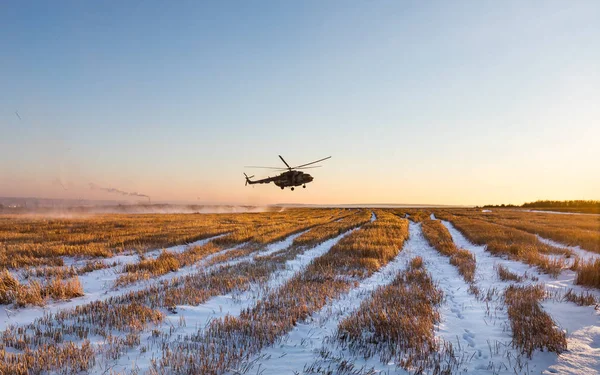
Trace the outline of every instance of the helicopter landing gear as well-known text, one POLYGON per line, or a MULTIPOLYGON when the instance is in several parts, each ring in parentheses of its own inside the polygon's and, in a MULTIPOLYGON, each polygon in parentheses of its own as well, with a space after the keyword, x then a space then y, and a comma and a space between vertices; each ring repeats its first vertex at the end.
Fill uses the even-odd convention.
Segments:
POLYGON ((284 188, 282 185, 281 189, 283 190, 284 188))
POLYGON ((306 188, 306 185, 303 185, 303 188, 306 188))
POLYGON ((294 191, 294 187, 291 187, 291 191, 294 191))

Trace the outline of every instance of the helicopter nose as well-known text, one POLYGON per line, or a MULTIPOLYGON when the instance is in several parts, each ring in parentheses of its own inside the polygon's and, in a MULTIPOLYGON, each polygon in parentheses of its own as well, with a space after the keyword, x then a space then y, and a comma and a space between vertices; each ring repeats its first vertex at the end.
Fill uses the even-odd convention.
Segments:
POLYGON ((313 181, 313 177, 309 174, 306 174, 305 177, 306 182, 310 182, 313 181))

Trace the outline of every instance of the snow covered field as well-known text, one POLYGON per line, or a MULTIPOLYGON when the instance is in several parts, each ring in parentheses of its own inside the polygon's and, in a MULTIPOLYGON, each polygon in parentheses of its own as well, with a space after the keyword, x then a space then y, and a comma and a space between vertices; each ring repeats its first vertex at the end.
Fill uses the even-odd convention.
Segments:
MULTIPOLYGON (((456 247, 468 251, 477 261, 472 285, 464 279, 450 259, 430 244, 423 233, 422 224, 416 221, 405 225, 408 237, 391 258, 375 263, 373 271, 362 276, 332 275, 331 281, 323 281, 323 286, 341 281, 349 284, 313 310, 307 304, 308 314, 268 342, 250 350, 232 343, 230 349, 239 351, 239 356, 229 360, 229 367, 214 373, 241 374, 410 374, 419 372, 419 368, 409 365, 400 366, 403 355, 382 362, 377 355, 366 357, 339 340, 339 328, 342 321, 357 314, 361 307, 370 301, 376 291, 387 287, 419 257, 436 288, 443 293, 442 302, 433 308, 440 314, 432 331, 438 346, 437 361, 448 364, 453 373, 486 374, 590 374, 600 373, 600 290, 576 284, 577 271, 565 268, 555 278, 522 261, 494 255, 483 245, 474 244, 448 220, 440 220, 456 247), (559 353, 537 348, 529 357, 513 341, 513 326, 504 297, 504 290, 512 285, 525 286, 543 285, 545 296, 540 302, 541 308, 566 335, 567 349, 559 353), (595 298, 595 303, 577 304, 564 297, 568 292, 595 298), (507 280, 499 276, 499 267, 517 276, 518 280, 507 280)), ((56 367, 45 372, 51 373, 127 374, 189 373, 189 364, 179 367, 170 351, 201 344, 207 329, 214 329, 214 323, 232 319, 243 322, 249 312, 267 299, 283 291, 301 276, 314 271, 314 264, 342 245, 360 244, 356 249, 370 245, 364 236, 367 228, 383 235, 376 241, 390 247, 383 232, 405 220, 406 213, 379 209, 368 212, 368 218, 359 225, 348 225, 344 218, 332 218, 328 234, 316 244, 298 247, 294 241, 312 229, 305 229, 275 242, 243 252, 246 243, 224 248, 193 264, 156 277, 115 289, 114 283, 125 264, 138 262, 138 255, 119 255, 110 259, 116 266, 85 273, 79 277, 86 295, 66 301, 52 302, 43 307, 29 306, 17 308, 9 305, 0 306, 0 330, 5 332, 4 343, 0 344, 0 370, 28 355, 26 350, 45 350, 42 343, 62 348, 69 342, 82 349, 90 342, 90 349, 85 351, 86 366, 77 371, 56 367), (65 321, 77 321, 77 309, 114 300, 115 306, 101 305, 108 309, 143 305, 163 317, 146 322, 140 314, 140 325, 130 321, 122 328, 116 323, 84 335, 72 333, 59 338, 41 338, 65 321), (157 305, 152 298, 154 292, 169 297, 169 291, 193 293, 194 280, 206 280, 197 291, 210 294, 198 304, 181 303, 157 305), (22 345, 13 335, 23 326, 22 345), (252 267, 256 267, 258 276, 253 273, 252 267)), ((596 261, 600 255, 575 246, 567 246, 548 238, 537 236, 540 242, 554 247, 568 249, 582 261, 596 261)), ((169 252, 180 253, 192 246, 202 246, 225 235, 219 235, 192 244, 168 248, 169 252)), ((252 338, 256 333, 240 331, 240 342, 252 338)), ((145 253, 147 259, 157 259, 160 250, 145 253)), ((425 373, 435 373, 435 369, 426 368, 425 373)), ((77 351, 73 358, 85 357, 77 351)), ((429 220, 438 220, 432 212, 429 220)))

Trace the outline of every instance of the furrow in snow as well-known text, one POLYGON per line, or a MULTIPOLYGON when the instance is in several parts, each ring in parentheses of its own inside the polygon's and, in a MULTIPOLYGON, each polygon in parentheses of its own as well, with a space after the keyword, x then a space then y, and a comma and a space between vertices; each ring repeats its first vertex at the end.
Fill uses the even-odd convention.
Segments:
MULTIPOLYGON (((125 265, 135 263, 139 261, 139 255, 122 255, 109 259, 119 258, 115 260, 119 263, 117 266, 93 271, 79 276, 79 279, 86 295, 105 292, 109 290, 113 287, 114 283, 123 271, 125 265)), ((201 246, 224 235, 216 236, 197 241, 189 244, 173 246, 165 249, 165 251, 177 253, 180 253, 191 247, 201 246)), ((145 254, 145 258, 152 259, 157 258, 163 250, 155 250, 145 254)))
MULTIPOLYGON (((553 354, 536 352, 529 367, 545 373, 558 373, 585 374, 594 373, 600 366, 600 311, 596 311, 593 306, 578 306, 569 302, 560 302, 553 300, 548 300, 541 303, 544 309, 562 329, 566 329, 568 351, 557 356, 553 354)), ((565 269, 556 280, 545 274, 539 273, 536 269, 521 262, 495 257, 485 250, 485 246, 474 245, 448 221, 442 221, 450 232, 456 245, 472 252, 476 257, 477 261, 476 282, 485 289, 498 288, 504 288, 512 283, 501 281, 498 277, 495 267, 499 264, 520 275, 526 274, 534 277, 538 280, 525 279, 524 284, 532 284, 543 283, 548 291, 563 293, 569 289, 573 289, 577 293, 590 293, 599 298, 600 292, 574 285, 575 272, 565 269)), ((503 310, 496 313, 506 315, 503 310)))
POLYGON ((596 253, 583 249, 579 246, 574 246, 566 245, 556 241, 542 237, 537 234, 537 237, 541 242, 554 247, 567 249, 571 251, 584 262, 594 261, 600 259, 600 254, 596 253))
MULTIPOLYGON (((511 330, 506 312, 502 310, 487 310, 491 306, 478 299, 468 292, 468 285, 459 274, 457 269, 449 263, 449 259, 430 246, 424 237, 419 223, 410 223, 411 233, 417 243, 413 252, 415 256, 421 256, 433 279, 443 291, 445 296, 445 302, 440 309, 442 320, 439 326, 438 334, 441 339, 452 344, 461 369, 469 372, 484 373, 493 369, 501 373, 513 373, 513 369, 507 358, 516 358, 518 353, 510 347, 511 338, 511 330)), ((482 274, 494 268, 488 264, 481 264, 480 257, 476 256, 478 273, 482 274)))
MULTIPOLYGON (((371 292, 379 287, 387 285, 393 281, 399 271, 404 268, 412 256, 413 239, 411 235, 398 255, 384 267, 363 281, 355 288, 340 298, 333 301, 311 316, 310 320, 297 324, 292 331, 282 338, 279 343, 264 349, 249 362, 242 364, 257 369, 258 373, 265 375, 291 374, 303 371, 304 366, 309 364, 320 358, 319 354, 320 350, 336 351, 335 341, 328 345, 324 342, 332 341, 339 322, 359 308, 362 301, 370 296, 371 292)), ((387 366, 374 359, 366 360, 357 358, 355 363, 366 368, 373 368, 385 371, 396 368, 394 366, 387 366)))
MULTIPOLYGON (((5 306, 0 307, 0 311, 4 311, 0 318, 0 330, 4 330, 10 325, 20 325, 32 323, 35 319, 40 318, 46 314, 66 310, 89 303, 97 301, 103 301, 110 298, 145 289, 151 284, 169 280, 191 274, 204 265, 217 254, 222 254, 245 245, 241 244, 234 247, 223 250, 215 254, 212 254, 201 261, 191 266, 183 267, 176 271, 148 280, 139 282, 123 287, 116 289, 111 288, 114 282, 119 275, 118 271, 114 269, 106 269, 94 271, 80 277, 81 282, 84 286, 85 295, 68 301, 51 302, 42 307, 30 307, 12 310, 5 306)), ((211 239, 201 240, 207 242, 211 239)))
MULTIPOLYGON (((196 273, 202 268, 201 272, 205 273, 226 265, 234 265, 242 261, 252 262, 256 256, 264 256, 274 254, 290 246, 295 238, 304 233, 302 232, 287 237, 283 240, 268 245, 264 248, 247 255, 236 258, 223 262, 212 264, 211 260, 215 257, 245 245, 246 244, 242 244, 230 249, 226 249, 208 256, 196 263, 187 267, 183 267, 178 270, 147 281, 134 284, 116 290, 112 289, 101 293, 88 294, 81 298, 64 303, 59 303, 47 305, 42 309, 25 309, 26 314, 22 314, 23 311, 19 311, 20 315, 9 316, 7 323, 11 325, 21 325, 32 323, 36 318, 41 317, 46 314, 70 309, 76 306, 83 305, 95 301, 103 301, 111 297, 117 297, 132 292, 143 290, 155 284, 196 273)), ((99 345, 104 342, 104 338, 97 336, 90 337, 92 345, 99 345)), ((98 372, 103 373, 108 369, 104 368, 98 372)), ((74 340, 75 344, 83 342, 80 340, 74 340)), ((144 338, 148 339, 151 334, 151 332, 144 338)), ((172 323, 167 320, 167 324, 172 323)))
MULTIPOLYGON (((524 274, 535 277, 526 279, 523 283, 543 283, 548 291, 552 293, 563 293, 570 289, 578 293, 590 293, 600 300, 600 291, 596 289, 588 288, 574 284, 576 274, 573 270, 564 269, 557 278, 553 278, 546 274, 539 272, 536 268, 521 262, 500 257, 495 256, 486 251, 486 246, 474 245, 457 229, 450 222, 441 221, 448 229, 455 243, 458 247, 466 249, 474 254, 477 259, 476 281, 485 289, 496 287, 502 282, 497 276, 496 265, 501 265, 514 272, 521 275, 525 275, 524 274)), ((506 286, 510 284, 504 283, 499 286, 506 286)))
MULTIPOLYGON (((341 234, 301 253, 293 259, 286 262, 283 270, 278 271, 272 275, 264 286, 258 285, 251 285, 249 290, 241 293, 234 293, 213 297, 198 306, 180 305, 176 307, 177 314, 169 314, 162 326, 156 328, 165 334, 169 334, 173 341, 196 334, 204 329, 212 320, 222 318, 226 316, 238 316, 242 310, 252 307, 256 302, 271 290, 279 288, 289 280, 304 269, 310 262, 328 252, 337 242, 357 229, 355 228, 341 234)), ((141 353, 138 348, 131 350, 128 356, 123 356, 118 360, 110 363, 110 368, 114 371, 130 371, 135 369, 142 371, 146 370, 150 367, 152 359, 160 357, 164 340, 157 344, 152 338, 152 333, 148 332, 143 335, 142 341, 151 344, 149 349, 141 353)), ((290 247, 295 238, 304 233, 303 232, 276 243, 257 254, 245 258, 245 262, 252 262, 255 256, 266 256, 290 247)), ((103 367, 93 368, 90 373, 102 373, 103 367)), ((239 260, 228 264, 239 264, 239 260)))

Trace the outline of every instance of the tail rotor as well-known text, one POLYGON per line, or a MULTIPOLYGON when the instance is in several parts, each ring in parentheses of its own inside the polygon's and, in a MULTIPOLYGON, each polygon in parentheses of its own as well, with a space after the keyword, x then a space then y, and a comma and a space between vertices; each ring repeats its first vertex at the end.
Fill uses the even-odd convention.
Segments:
POLYGON ((250 176, 246 176, 248 175, 245 173, 244 174, 246 180, 245 185, 246 186, 249 184, 247 183, 252 183, 252 181, 250 179, 254 177, 254 175, 250 176))

